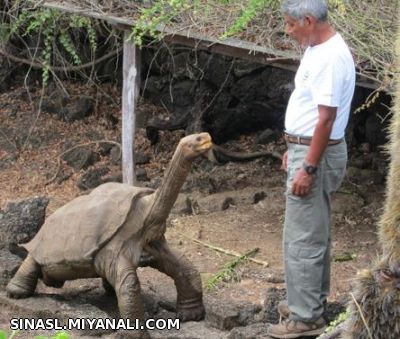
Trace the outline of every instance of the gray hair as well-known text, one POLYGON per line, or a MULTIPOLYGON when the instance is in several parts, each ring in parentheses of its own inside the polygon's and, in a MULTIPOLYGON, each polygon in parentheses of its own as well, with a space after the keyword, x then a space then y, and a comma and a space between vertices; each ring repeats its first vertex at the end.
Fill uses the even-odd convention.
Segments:
POLYGON ((315 17, 319 21, 327 21, 328 11, 327 4, 325 0, 283 0, 281 6, 281 11, 285 14, 294 18, 301 21, 308 15, 315 17))

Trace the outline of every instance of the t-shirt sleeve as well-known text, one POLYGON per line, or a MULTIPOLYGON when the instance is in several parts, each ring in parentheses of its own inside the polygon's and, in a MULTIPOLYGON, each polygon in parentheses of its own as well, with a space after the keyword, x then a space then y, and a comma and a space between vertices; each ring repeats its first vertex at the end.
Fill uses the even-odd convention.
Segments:
POLYGON ((334 58, 330 58, 318 71, 311 86, 311 91, 314 102, 317 105, 322 105, 332 107, 337 107, 339 106, 342 90, 343 85, 344 69, 340 64, 339 60, 334 58))

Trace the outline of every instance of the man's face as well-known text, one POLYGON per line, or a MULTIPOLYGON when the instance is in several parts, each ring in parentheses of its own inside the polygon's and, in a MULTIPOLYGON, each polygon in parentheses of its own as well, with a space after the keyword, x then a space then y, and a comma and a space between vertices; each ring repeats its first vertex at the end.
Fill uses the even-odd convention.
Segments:
POLYGON ((311 31, 311 26, 312 22, 311 22, 309 17, 304 18, 304 20, 299 20, 291 16, 285 15, 284 17, 285 27, 286 33, 303 47, 307 47, 310 45, 311 31))

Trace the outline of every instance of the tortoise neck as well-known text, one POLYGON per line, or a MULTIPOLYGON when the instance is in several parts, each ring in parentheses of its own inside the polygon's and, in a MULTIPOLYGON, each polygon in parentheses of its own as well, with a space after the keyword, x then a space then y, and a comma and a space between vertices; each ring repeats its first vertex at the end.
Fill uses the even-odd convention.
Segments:
POLYGON ((181 147, 178 147, 174 154, 173 158, 170 162, 166 171, 161 185, 154 194, 154 199, 148 215, 146 225, 153 224, 163 223, 167 218, 178 196, 180 190, 190 170, 192 160, 184 156, 181 147))

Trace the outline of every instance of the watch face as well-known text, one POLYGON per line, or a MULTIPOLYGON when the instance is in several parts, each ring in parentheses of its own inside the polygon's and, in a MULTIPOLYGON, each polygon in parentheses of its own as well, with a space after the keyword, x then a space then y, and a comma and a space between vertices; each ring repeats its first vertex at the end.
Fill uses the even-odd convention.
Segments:
POLYGON ((315 174, 317 170, 317 167, 309 165, 305 165, 304 168, 307 174, 315 174))

